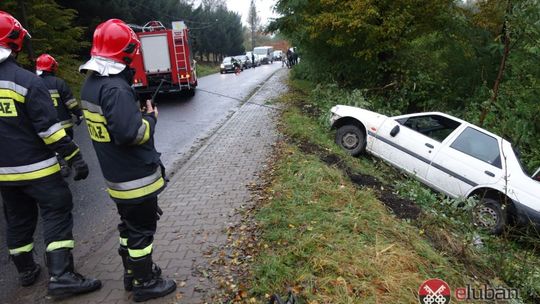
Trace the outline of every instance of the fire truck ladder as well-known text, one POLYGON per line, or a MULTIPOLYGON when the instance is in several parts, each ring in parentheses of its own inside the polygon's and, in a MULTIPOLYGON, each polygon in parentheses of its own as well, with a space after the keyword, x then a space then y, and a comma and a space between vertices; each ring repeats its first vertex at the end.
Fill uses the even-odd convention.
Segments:
POLYGON ((164 25, 159 21, 151 21, 142 26, 141 28, 143 32, 150 32, 164 30, 166 29, 164 25))
POLYGON ((187 67, 188 65, 188 59, 186 55, 184 40, 184 31, 173 31, 173 41, 175 57, 177 69, 177 74, 179 78, 179 86, 180 90, 187 89, 191 89, 190 80, 191 74, 187 67), (184 84, 180 81, 186 79, 186 78, 181 78, 181 75, 185 75, 187 77, 187 82, 188 83, 184 84))

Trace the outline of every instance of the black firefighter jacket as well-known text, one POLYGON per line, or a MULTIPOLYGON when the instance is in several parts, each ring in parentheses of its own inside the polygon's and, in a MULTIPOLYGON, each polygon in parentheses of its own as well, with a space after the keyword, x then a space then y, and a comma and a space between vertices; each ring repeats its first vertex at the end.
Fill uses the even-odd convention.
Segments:
POLYGON ((83 116, 82 111, 79 106, 70 89, 63 79, 54 76, 52 73, 44 72, 41 76, 50 94, 57 112, 60 122, 64 128, 69 128, 73 127, 72 114, 78 117, 83 116))
POLYGON ((155 150, 153 137, 156 121, 154 114, 141 113, 139 103, 133 90, 123 74, 104 76, 91 72, 84 83, 81 94, 81 102, 85 119, 111 198, 118 203, 135 203, 142 202, 149 197, 155 196, 165 188, 165 182, 161 169, 160 154, 155 150))
POLYGON ((17 185, 22 185, 49 178, 59 173, 60 169, 55 153, 57 153, 69 162, 80 153, 79 148, 72 142, 59 122, 49 93, 43 81, 36 75, 19 67, 13 58, 9 58, 0 63, 0 186, 17 185))

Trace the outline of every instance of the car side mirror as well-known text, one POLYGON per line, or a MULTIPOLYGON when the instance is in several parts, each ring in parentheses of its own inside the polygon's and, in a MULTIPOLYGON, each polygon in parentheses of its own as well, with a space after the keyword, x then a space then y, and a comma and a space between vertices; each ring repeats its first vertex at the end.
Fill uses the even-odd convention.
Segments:
POLYGON ((390 131, 390 135, 393 137, 395 137, 400 131, 400 127, 401 126, 397 125, 390 131))

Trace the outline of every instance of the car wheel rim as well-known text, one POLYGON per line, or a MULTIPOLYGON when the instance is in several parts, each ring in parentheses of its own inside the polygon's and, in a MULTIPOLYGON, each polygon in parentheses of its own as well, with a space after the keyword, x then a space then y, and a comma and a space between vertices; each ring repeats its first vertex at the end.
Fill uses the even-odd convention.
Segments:
POLYGON ((346 133, 343 137, 342 142, 344 147, 348 149, 353 149, 357 147, 359 142, 359 140, 358 136, 354 133, 346 133))
POLYGON ((498 217, 497 213, 494 209, 487 207, 482 207, 477 210, 476 217, 477 226, 478 225, 487 228, 492 228, 496 226, 498 221, 498 217))

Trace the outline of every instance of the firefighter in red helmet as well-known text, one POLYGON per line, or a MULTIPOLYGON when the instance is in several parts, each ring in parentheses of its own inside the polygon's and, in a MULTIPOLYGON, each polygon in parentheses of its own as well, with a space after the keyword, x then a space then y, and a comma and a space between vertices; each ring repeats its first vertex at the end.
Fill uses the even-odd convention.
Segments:
POLYGON ((135 92, 131 86, 134 73, 130 66, 134 57, 139 51, 140 43, 134 31, 122 21, 117 19, 111 19, 99 25, 94 32, 91 59, 80 67, 80 71, 89 71, 81 92, 82 108, 107 187, 108 193, 116 205, 121 221, 118 226, 120 237, 119 251, 124 267, 124 286, 127 291, 133 290, 134 301, 142 301, 167 295, 176 289, 176 283, 172 280, 166 280, 161 277, 161 269, 152 262, 152 244, 157 225, 158 211, 157 196, 165 187, 165 177, 159 154, 155 149, 153 136, 158 114, 157 109, 148 100, 145 107, 141 110, 135 92))
POLYGON ((59 122, 49 93, 42 79, 18 66, 15 60, 16 54, 21 50, 24 38, 29 34, 14 17, 7 13, 0 11, 0 156, 0 188, 7 225, 7 246, 11 257, 18 271, 21 285, 26 286, 34 284, 40 272, 40 266, 33 260, 33 234, 35 230, 39 213, 41 214, 45 240, 47 265, 50 276, 48 287, 48 295, 61 297, 93 291, 101 287, 101 281, 94 279, 86 278, 75 272, 71 251, 74 246, 73 234, 72 195, 67 184, 61 176, 56 154, 60 155, 75 171, 75 180, 84 179, 88 176, 88 168, 77 146, 66 133, 59 122))
MULTIPOLYGON (((48 89, 57 112, 58 118, 62 126, 70 138, 74 139, 74 133, 73 128, 74 124, 72 115, 76 117, 75 124, 80 124, 82 117, 82 111, 77 101, 74 97, 71 90, 64 80, 56 76, 55 73, 58 68, 58 64, 54 57, 48 54, 41 54, 36 61, 36 72, 43 80, 48 89)), ((60 156, 59 160, 62 176, 66 177, 70 175, 70 169, 60 156)))

